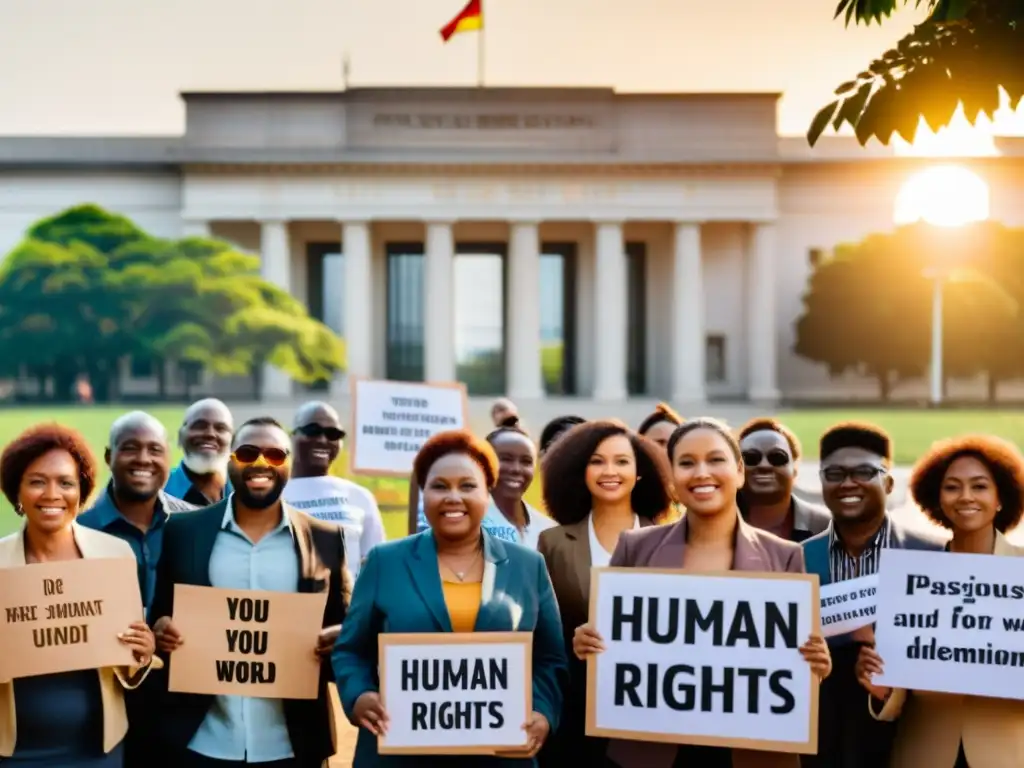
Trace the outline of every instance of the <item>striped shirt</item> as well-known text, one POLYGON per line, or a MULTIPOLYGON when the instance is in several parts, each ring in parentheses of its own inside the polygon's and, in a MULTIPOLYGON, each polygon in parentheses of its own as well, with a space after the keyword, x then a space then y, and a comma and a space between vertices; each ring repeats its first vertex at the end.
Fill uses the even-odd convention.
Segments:
POLYGON ((882 525, 857 558, 852 556, 846 550, 836 532, 834 523, 829 524, 830 580, 834 583, 877 573, 880 562, 881 551, 889 546, 892 526, 890 517, 886 514, 882 525))

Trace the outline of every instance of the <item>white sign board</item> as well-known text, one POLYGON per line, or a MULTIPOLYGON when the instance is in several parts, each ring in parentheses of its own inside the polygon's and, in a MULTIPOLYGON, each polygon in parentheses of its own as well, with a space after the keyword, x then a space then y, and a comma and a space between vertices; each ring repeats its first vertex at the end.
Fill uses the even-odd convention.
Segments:
POLYGON ((817 701, 819 684, 798 649, 818 627, 818 580, 816 575, 733 573, 690 575, 677 570, 606 568, 592 570, 590 620, 602 637, 606 650, 588 661, 587 735, 615 738, 810 754, 817 752, 817 701))
POLYGON ((875 633, 877 650, 884 662, 884 674, 873 679, 880 686, 1000 698, 1024 699, 1024 565, 1019 558, 889 549, 885 549, 882 556, 879 572, 879 595, 875 633))
POLYGON ((825 637, 832 637, 852 632, 857 629, 872 624, 875 620, 877 597, 878 575, 874 574, 826 585, 820 587, 820 609, 822 633, 825 637))
POLYGON ((468 425, 466 389, 462 384, 443 385, 358 379, 353 382, 352 403, 353 407, 350 461, 352 471, 359 474, 408 476, 412 469, 413 460, 424 442, 439 432, 464 428, 468 425))
POLYGON ((388 733, 377 741, 379 754, 493 754, 497 751, 525 748, 527 736, 523 727, 532 709, 532 633, 432 633, 379 635, 380 682, 382 699, 390 720, 388 733))

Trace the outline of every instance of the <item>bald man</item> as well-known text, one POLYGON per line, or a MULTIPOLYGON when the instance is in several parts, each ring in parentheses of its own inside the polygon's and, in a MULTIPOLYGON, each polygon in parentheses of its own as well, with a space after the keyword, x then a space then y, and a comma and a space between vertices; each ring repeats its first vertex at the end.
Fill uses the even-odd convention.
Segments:
POLYGON ((233 433, 233 417, 227 406, 219 399, 207 398, 195 402, 187 409, 178 433, 178 444, 183 453, 183 460, 170 474, 165 489, 168 494, 181 499, 198 507, 204 507, 219 502, 231 492, 230 484, 227 479, 227 466, 231 451, 230 447, 233 433))
POLYGON ((382 517, 375 498, 369 490, 349 480, 329 474, 330 470, 341 452, 345 435, 338 413, 328 403, 313 401, 302 405, 294 415, 292 437, 293 464, 291 477, 284 491, 284 501, 321 521, 337 524, 344 530, 348 568, 354 578, 358 576, 361 564, 371 548, 386 540, 382 517))

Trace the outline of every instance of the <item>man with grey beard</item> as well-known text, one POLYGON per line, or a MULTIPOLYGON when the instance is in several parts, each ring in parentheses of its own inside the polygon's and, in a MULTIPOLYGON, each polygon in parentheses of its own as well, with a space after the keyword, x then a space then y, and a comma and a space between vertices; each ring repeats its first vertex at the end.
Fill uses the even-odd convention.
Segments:
POLYGON ((164 489, 167 494, 199 507, 209 506, 224 499, 232 490, 227 475, 227 467, 231 452, 230 445, 233 433, 233 417, 227 406, 219 399, 207 398, 193 403, 186 411, 178 436, 178 443, 183 452, 183 460, 171 473, 164 489))

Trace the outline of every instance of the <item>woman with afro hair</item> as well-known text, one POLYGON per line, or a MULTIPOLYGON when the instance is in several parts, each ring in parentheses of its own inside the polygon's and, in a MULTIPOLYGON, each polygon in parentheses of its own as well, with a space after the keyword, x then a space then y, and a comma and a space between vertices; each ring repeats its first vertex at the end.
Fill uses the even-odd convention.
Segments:
MULTIPOLYGON (((868 709, 880 721, 899 721, 890 766, 928 766, 932 768, 1017 768, 1024 765, 1024 701, 884 688, 873 684, 872 677, 882 673, 883 660, 873 647, 863 646, 857 664, 857 678, 869 692, 868 709)), ((1011 545, 1004 534, 1016 527, 1024 514, 1024 458, 1014 445, 992 436, 969 436, 938 442, 918 461, 911 475, 910 490, 917 505, 933 521, 953 534, 946 548, 947 552, 1004 557, 1024 557, 1024 548, 1011 545)))

